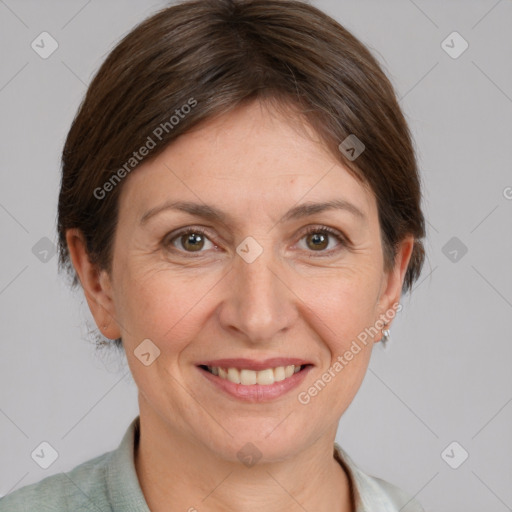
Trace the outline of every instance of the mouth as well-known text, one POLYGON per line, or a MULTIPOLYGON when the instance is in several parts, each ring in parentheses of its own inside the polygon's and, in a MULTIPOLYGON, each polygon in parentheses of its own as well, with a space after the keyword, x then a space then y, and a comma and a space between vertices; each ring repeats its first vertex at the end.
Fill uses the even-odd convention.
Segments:
POLYGON ((245 368, 199 365, 200 368, 215 376, 235 384, 240 384, 246 386, 256 385, 269 386, 277 382, 281 382, 291 377, 297 373, 312 365, 308 364, 302 365, 291 365, 272 367, 257 371, 245 368))
POLYGON ((298 386, 304 379, 307 373, 312 369, 314 365, 305 361, 297 359, 290 359, 277 358, 259 362, 243 359, 227 359, 202 362, 196 366, 208 381, 214 385, 214 389, 220 390, 237 399, 250 402, 260 402, 272 400, 282 396, 298 386))

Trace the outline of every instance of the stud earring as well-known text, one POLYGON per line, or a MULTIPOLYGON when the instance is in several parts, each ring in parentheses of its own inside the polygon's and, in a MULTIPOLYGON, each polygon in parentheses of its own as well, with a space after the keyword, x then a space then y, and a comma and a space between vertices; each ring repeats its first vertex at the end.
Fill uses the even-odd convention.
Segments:
POLYGON ((387 345, 390 340, 390 331, 389 329, 386 329, 382 330, 382 336, 381 340, 384 348, 387 348, 387 345))

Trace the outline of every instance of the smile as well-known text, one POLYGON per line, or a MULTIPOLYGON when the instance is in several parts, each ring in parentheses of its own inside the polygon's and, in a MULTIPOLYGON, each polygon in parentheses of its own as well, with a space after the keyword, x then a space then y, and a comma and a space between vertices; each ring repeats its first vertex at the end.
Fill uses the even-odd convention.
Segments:
POLYGON ((246 402, 264 402, 274 400, 284 396, 300 385, 314 366, 305 361, 278 358, 260 362, 251 361, 246 359, 228 359, 212 361, 204 361, 196 366, 203 376, 213 387, 212 389, 217 390, 233 398, 246 402))
POLYGON ((299 366, 290 365, 286 366, 280 366, 273 368, 269 368, 258 371, 247 369, 240 369, 232 367, 226 368, 211 366, 202 366, 212 374, 236 384, 249 385, 255 385, 257 384, 266 386, 271 385, 277 382, 281 382, 299 372, 305 365, 299 366))

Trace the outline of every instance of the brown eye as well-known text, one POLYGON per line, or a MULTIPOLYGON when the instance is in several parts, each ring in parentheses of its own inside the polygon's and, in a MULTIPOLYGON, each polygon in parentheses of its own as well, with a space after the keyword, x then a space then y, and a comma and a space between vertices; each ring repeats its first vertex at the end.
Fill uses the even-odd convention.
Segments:
POLYGON ((202 250, 210 248, 204 245, 207 243, 211 244, 211 247, 215 247, 203 230, 198 228, 189 228, 189 229, 182 231, 171 237, 166 237, 164 240, 164 246, 167 248, 175 249, 179 252, 186 253, 201 253, 206 251, 202 250))
POLYGON ((310 254, 310 256, 328 256, 338 252, 349 245, 348 244, 344 236, 338 231, 326 226, 319 227, 313 226, 308 228, 302 239, 305 239, 308 252, 319 253, 318 255, 310 254), (336 241, 338 246, 328 250, 326 249, 331 241, 336 241))
POLYGON ((181 235, 180 240, 183 247, 187 250, 194 251, 199 251, 203 248, 204 244, 204 235, 199 233, 191 232, 188 234, 181 235))
POLYGON ((313 248, 314 250, 321 249, 319 250, 325 249, 328 245, 328 239, 329 235, 321 232, 317 232, 307 235, 306 238, 308 247, 313 248))

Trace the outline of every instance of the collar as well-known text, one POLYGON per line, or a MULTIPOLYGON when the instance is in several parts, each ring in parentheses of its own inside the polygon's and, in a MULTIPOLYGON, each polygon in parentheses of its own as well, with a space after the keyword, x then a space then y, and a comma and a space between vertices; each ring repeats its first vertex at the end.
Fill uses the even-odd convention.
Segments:
POLYGON ((108 463, 106 476, 109 499, 112 508, 112 512, 151 512, 146 502, 139 483, 135 468, 134 457, 135 449, 138 443, 140 428, 140 416, 137 416, 131 423, 126 432, 118 448, 114 451, 108 463))
POLYGON ((355 512, 372 512, 377 510, 380 512, 401 512, 407 504, 410 508, 406 510, 420 512, 424 511, 421 507, 415 500, 410 498, 402 490, 391 484, 379 478, 371 476, 365 473, 358 467, 350 456, 343 450, 339 444, 334 442, 334 457, 339 462, 346 472, 349 478, 352 496, 355 507, 355 512))

